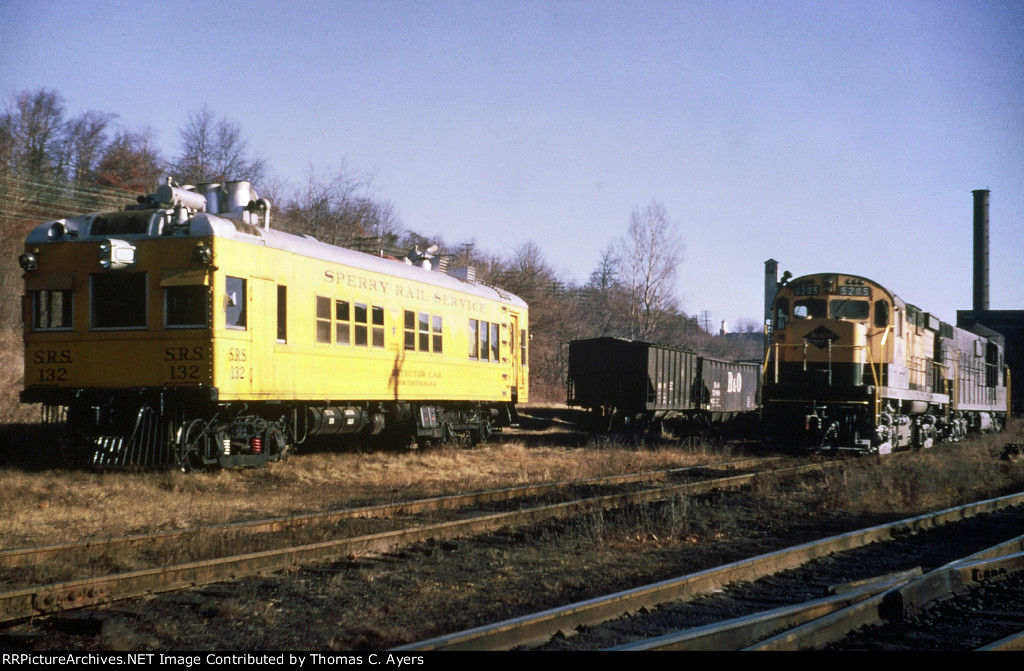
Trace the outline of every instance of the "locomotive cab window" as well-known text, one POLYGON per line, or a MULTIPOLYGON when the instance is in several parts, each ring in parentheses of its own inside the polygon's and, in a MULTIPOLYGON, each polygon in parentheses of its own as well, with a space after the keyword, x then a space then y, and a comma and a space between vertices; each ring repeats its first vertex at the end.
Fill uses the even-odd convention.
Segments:
POLYGON ((879 328, 883 328, 889 325, 889 303, 884 300, 877 300, 875 303, 875 326, 879 328))
POLYGON ((835 319, 868 320, 870 309, 870 303, 865 300, 841 299, 834 299, 830 305, 830 318, 835 319))
POLYGON ((793 310, 793 317, 798 319, 815 318, 824 318, 826 315, 826 301, 823 299, 803 299, 795 302, 793 310))
POLYGON ((32 293, 33 309, 33 329, 38 330, 68 330, 72 328, 73 320, 72 299, 72 290, 40 290, 32 293))
POLYGON ((116 272, 112 273, 92 274, 90 286, 91 325, 93 329, 146 329, 147 308, 146 299, 147 292, 146 272, 116 272))

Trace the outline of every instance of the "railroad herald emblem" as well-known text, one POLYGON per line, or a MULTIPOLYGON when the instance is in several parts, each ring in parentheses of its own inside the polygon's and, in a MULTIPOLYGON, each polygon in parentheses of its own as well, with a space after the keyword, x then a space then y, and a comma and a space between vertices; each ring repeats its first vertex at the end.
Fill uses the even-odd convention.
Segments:
POLYGON ((841 337, 824 326, 820 326, 804 336, 804 340, 821 349, 826 349, 832 343, 841 337))

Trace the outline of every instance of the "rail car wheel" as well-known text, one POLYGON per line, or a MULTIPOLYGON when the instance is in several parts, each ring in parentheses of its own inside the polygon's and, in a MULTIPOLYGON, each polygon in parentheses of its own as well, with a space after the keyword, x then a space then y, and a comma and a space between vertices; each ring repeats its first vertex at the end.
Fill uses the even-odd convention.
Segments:
POLYGON ((290 454, 291 447, 287 442, 284 432, 276 426, 270 425, 264 434, 263 447, 269 460, 276 460, 283 461, 287 459, 290 454))
POLYGON ((474 447, 482 443, 487 441, 491 434, 491 427, 489 421, 483 421, 479 423, 478 428, 469 429, 469 445, 474 447))
POLYGON ((200 419, 195 419, 182 426, 179 430, 175 454, 180 468, 184 472, 192 472, 205 470, 211 450, 210 438, 206 431, 206 423, 200 419))

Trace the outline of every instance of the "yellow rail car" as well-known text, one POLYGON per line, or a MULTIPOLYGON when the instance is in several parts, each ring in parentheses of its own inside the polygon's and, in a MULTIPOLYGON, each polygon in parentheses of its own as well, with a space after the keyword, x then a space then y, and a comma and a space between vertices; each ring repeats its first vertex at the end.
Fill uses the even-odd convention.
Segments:
POLYGON ((57 418, 66 416, 67 442, 102 466, 178 463, 186 467, 235 466, 279 458, 294 444, 314 435, 378 435, 404 441, 449 440, 461 434, 471 441, 484 440, 491 430, 517 422, 515 404, 527 400, 528 306, 518 297, 471 280, 471 273, 441 273, 426 255, 405 262, 341 248, 269 228, 269 203, 256 197, 246 182, 200 186, 200 192, 165 185, 143 203, 118 212, 98 213, 43 224, 29 234, 21 261, 25 274, 25 384, 22 401, 44 403, 57 418))
POLYGON ((937 439, 960 439, 968 429, 999 428, 1005 420, 1007 409, 1007 378, 1001 341, 995 335, 957 328, 907 303, 881 285, 860 276, 836 273, 806 275, 780 284, 772 305, 770 343, 765 359, 762 378, 763 415, 769 437, 780 443, 881 453, 904 447, 929 447, 937 439))

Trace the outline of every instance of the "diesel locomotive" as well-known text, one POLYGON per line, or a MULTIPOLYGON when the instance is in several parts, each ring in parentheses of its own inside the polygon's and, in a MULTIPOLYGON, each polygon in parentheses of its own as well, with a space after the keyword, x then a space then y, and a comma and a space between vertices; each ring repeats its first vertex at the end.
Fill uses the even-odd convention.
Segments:
POLYGON ((379 436, 412 446, 415 441, 484 440, 492 430, 517 423, 516 404, 528 400, 528 306, 518 297, 478 282, 469 270, 443 272, 429 253, 413 253, 405 261, 346 249, 270 228, 270 205, 245 181, 182 187, 169 182, 121 211, 95 213, 44 223, 29 233, 20 263, 24 271, 25 381, 21 401, 43 404, 45 421, 60 432, 60 444, 98 467, 178 465, 186 469, 251 465, 279 459, 309 436, 379 436))
POLYGON ((926 448, 941 440, 959 440, 970 430, 999 430, 1008 415, 1009 372, 1005 365, 1003 337, 983 326, 961 329, 905 301, 881 285, 864 277, 840 273, 821 273, 790 279, 785 275, 771 302, 767 348, 762 370, 762 407, 766 437, 777 444, 883 454, 903 448, 926 448))

